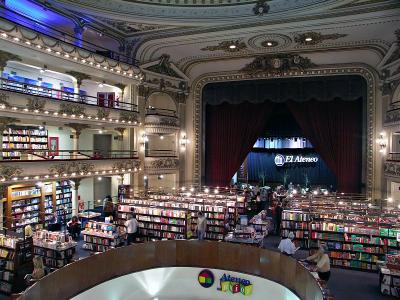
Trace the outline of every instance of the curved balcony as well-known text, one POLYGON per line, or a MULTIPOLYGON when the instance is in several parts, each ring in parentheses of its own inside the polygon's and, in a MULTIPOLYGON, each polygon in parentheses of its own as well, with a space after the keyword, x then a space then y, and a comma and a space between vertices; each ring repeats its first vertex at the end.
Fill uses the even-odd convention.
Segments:
POLYGON ((177 116, 176 111, 172 110, 152 108, 147 108, 146 110, 145 123, 146 133, 151 134, 171 134, 175 133, 180 130, 180 125, 179 120, 177 116))
POLYGON ((55 89, 20 82, 8 79, 0 78, 0 94, 1 98, 0 105, 0 110, 8 112, 12 115, 17 113, 16 117, 21 117, 21 114, 25 114, 30 117, 41 115, 46 118, 53 117, 59 121, 65 119, 67 122, 72 120, 88 122, 104 123, 113 125, 118 124, 128 124, 133 125, 137 124, 138 114, 137 106, 132 104, 115 100, 108 100, 86 95, 82 95, 55 89))
MULTIPOLYGON (((322 293, 325 286, 318 282, 306 268, 295 260, 279 253, 259 248, 220 242, 198 241, 180 241, 172 240, 168 241, 151 242, 114 249, 101 254, 95 255, 68 265, 45 277, 29 288, 21 296, 20 300, 33 299, 82 299, 86 296, 107 285, 113 284, 117 279, 119 283, 124 283, 124 275, 129 275, 129 281, 121 285, 117 290, 112 290, 113 299, 124 299, 124 294, 119 291, 128 289, 133 285, 140 283, 146 293, 138 293, 136 299, 152 299, 165 296, 165 291, 161 287, 170 285, 166 284, 168 275, 156 280, 152 279, 136 281, 134 276, 142 271, 165 268, 177 268, 184 267, 193 274, 187 278, 188 289, 181 289, 191 292, 201 293, 199 299, 219 299, 219 275, 207 290, 198 283, 198 270, 209 269, 215 274, 222 273, 239 272, 238 276, 242 276, 247 279, 255 280, 254 275, 270 285, 278 286, 287 293, 272 294, 274 289, 270 289, 271 299, 288 299, 286 295, 290 293, 304 300, 321 300, 327 297, 322 293), (152 291, 146 283, 152 286, 152 291), (207 293, 212 293, 212 297, 207 293)), ((262 289, 262 284, 254 284, 252 299, 264 299, 265 293, 260 293, 262 289)), ((178 278, 169 276, 170 284, 175 287, 180 286, 183 277, 178 278)), ((106 299, 109 295, 102 293, 98 295, 98 299, 106 299)))
POLYGON ((179 159, 178 159, 175 151, 167 150, 150 150, 146 151, 145 162, 145 169, 148 174, 160 174, 175 173, 179 168, 179 159))
POLYGON ((136 151, 116 151, 104 152, 96 150, 58 150, 57 153, 51 153, 47 151, 38 151, 14 149, 13 152, 19 152, 18 160, 7 157, 8 150, 3 150, 3 160, 0 160, 0 182, 8 183, 15 182, 25 182, 43 180, 56 180, 62 178, 76 178, 89 177, 101 175, 113 175, 124 174, 137 171, 140 167, 140 162, 136 151))

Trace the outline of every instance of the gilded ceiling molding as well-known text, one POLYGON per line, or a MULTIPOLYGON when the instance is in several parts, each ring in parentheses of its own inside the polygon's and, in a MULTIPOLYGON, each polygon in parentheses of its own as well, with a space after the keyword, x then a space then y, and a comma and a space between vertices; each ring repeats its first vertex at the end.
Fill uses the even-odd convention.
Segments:
POLYGON ((238 40, 232 40, 230 41, 223 41, 218 44, 219 45, 207 46, 199 50, 203 51, 215 51, 234 52, 238 52, 247 49, 247 46, 245 42, 238 40))
POLYGON ((287 72, 292 71, 303 71, 316 65, 308 58, 293 54, 271 54, 257 57, 250 63, 240 70, 241 71, 248 74, 268 73, 276 75, 280 75, 287 72))
POLYGON ((321 43, 326 40, 336 40, 343 37, 345 37, 349 34, 341 34, 337 33, 329 34, 322 34, 318 32, 307 32, 305 33, 297 34, 294 38, 295 42, 301 45, 316 45, 321 43))
POLYGON ((366 80, 367 84, 367 153, 366 162, 367 166, 366 177, 366 189, 367 197, 371 198, 374 197, 375 164, 377 153, 374 141, 376 134, 374 121, 376 117, 375 107, 376 107, 375 99, 376 95, 376 81, 377 75, 375 71, 368 66, 363 64, 356 65, 350 64, 348 65, 336 65, 320 67, 315 67, 302 71, 291 71, 281 74, 272 74, 267 72, 254 74, 249 74, 241 72, 215 73, 207 74, 197 79, 193 84, 192 96, 194 117, 193 118, 194 138, 193 177, 193 184, 197 186, 201 186, 202 147, 202 91, 205 85, 209 83, 222 82, 252 80, 303 77, 316 77, 327 76, 350 75, 360 75, 366 80))

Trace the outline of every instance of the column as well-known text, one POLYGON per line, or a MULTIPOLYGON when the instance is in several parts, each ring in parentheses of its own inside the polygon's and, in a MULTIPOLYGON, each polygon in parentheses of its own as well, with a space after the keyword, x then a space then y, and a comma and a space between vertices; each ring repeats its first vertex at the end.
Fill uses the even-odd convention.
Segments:
POLYGON ((138 148, 138 156, 141 163, 141 170, 138 170, 137 181, 137 186, 134 187, 139 191, 143 191, 145 188, 144 180, 144 176, 148 174, 145 173, 145 153, 140 145, 143 141, 140 133, 145 132, 145 126, 144 124, 146 112, 145 105, 145 87, 140 85, 139 89, 139 93, 137 93, 137 102, 139 114, 139 120, 141 120, 142 125, 138 126, 135 131, 136 135, 136 141, 140 143, 137 144, 138 148))
POLYGON ((74 27, 75 41, 74 45, 75 44, 78 47, 82 47, 82 41, 84 29, 84 26, 83 26, 79 24, 74 27))
POLYGON ((74 152, 70 154, 70 159, 74 159, 78 157, 77 156, 79 148, 79 137, 82 131, 83 130, 90 127, 90 126, 86 124, 74 123, 68 123, 64 125, 72 128, 75 132, 74 136, 73 137, 73 149, 70 149, 74 152))
POLYGON ((79 199, 78 194, 79 196, 78 190, 80 185, 81 179, 82 178, 78 178, 70 180, 74 183, 74 186, 72 192, 72 207, 73 215, 75 215, 77 216, 79 212, 79 199))
POLYGON ((0 185, 0 230, 4 229, 3 228, 4 215, 3 214, 4 210, 3 209, 3 199, 6 198, 5 194, 7 190, 7 186, 5 185, 0 185))
POLYGON ((186 108, 184 103, 179 103, 178 113, 177 115, 179 119, 180 125, 180 132, 176 132, 177 138, 177 147, 179 162, 179 170, 178 175, 179 173, 178 179, 176 183, 176 187, 178 188, 181 186, 187 186, 189 183, 185 181, 186 175, 185 177, 185 172, 186 160, 185 160, 187 153, 187 144, 185 144, 185 150, 181 150, 181 133, 185 131, 186 137, 187 140, 188 138, 188 134, 185 129, 185 110, 186 108))

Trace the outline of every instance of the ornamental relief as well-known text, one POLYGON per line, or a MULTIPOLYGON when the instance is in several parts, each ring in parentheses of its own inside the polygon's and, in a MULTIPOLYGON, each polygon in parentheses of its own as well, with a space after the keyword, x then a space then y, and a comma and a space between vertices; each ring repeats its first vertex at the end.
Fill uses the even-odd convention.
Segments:
POLYGON ((163 158, 161 159, 157 159, 149 161, 146 161, 145 166, 146 168, 163 169, 174 169, 178 168, 179 164, 179 160, 178 159, 170 158, 163 158))
POLYGON ((345 37, 349 34, 341 34, 337 33, 329 34, 324 34, 317 32, 307 32, 305 33, 297 34, 294 38, 294 40, 297 44, 302 45, 316 45, 321 43, 325 41, 326 40, 336 40, 343 37, 345 37))
POLYGON ((387 175, 396 177, 400 177, 400 164, 391 162, 385 162, 384 165, 384 173, 387 175))
POLYGON ((273 54, 257 57, 250 63, 240 70, 245 73, 254 74, 261 73, 282 74, 291 71, 305 71, 303 70, 316 66, 309 58, 298 55, 288 54, 273 54))
POLYGON ((139 168, 141 164, 140 160, 136 159, 135 160, 123 161, 114 163, 112 169, 115 170, 122 170, 137 169, 139 168))
POLYGON ((97 111, 97 118, 101 120, 102 119, 108 118, 110 114, 110 110, 108 109, 103 108, 99 108, 97 111))
POLYGON ((82 104, 76 103, 61 103, 59 111, 60 114, 76 115, 86 115, 85 112, 85 108, 82 104))
POLYGON ((28 102, 26 105, 26 106, 29 110, 36 111, 34 110, 42 112, 44 110, 46 102, 46 100, 42 99, 41 99, 38 97, 28 97, 28 102))
POLYGON ((0 95, 0 105, 5 106, 3 107, 9 108, 10 106, 9 101, 8 103, 9 98, 9 94, 5 92, 1 92, 0 95))
POLYGON ((223 41, 218 44, 219 45, 207 46, 199 50, 203 51, 215 51, 234 52, 238 52, 247 49, 247 46, 245 42, 238 40, 232 40, 230 41, 223 41))
POLYGON ((95 168, 94 164, 85 162, 64 162, 66 163, 62 163, 50 166, 48 169, 51 174, 67 174, 76 173, 78 174, 82 172, 86 173, 89 172, 93 172, 95 168))
POLYGON ((137 112, 127 111, 124 111, 120 112, 120 121, 131 122, 138 122, 138 117, 137 112))
POLYGON ((4 181, 8 181, 12 179, 12 178, 20 175, 23 171, 23 169, 18 166, 0 166, 0 176, 4 181))

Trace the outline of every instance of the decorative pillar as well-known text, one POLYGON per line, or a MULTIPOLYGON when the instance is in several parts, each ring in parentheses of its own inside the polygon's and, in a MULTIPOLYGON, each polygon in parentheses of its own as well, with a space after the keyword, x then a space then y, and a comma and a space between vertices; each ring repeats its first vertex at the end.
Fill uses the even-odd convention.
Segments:
POLYGON ((76 95, 75 97, 76 101, 79 101, 79 98, 80 90, 83 80, 90 80, 91 78, 91 76, 84 73, 73 71, 67 71, 66 74, 70 75, 76 79, 76 87, 74 82, 74 92, 76 95))
POLYGON ((5 194, 7 190, 7 186, 5 185, 0 185, 0 230, 4 229, 3 228, 4 217, 3 212, 3 199, 6 198, 5 194))
POLYGON ((75 46, 80 47, 82 47, 82 43, 83 33, 85 29, 83 25, 79 24, 77 24, 74 28, 75 46))
MULTIPOLYGON (((15 118, 7 117, 0 117, 0 140, 1 150, 3 147, 3 132, 8 126, 17 122, 19 121, 15 118)), ((0 160, 3 160, 3 153, 4 152, 0 151, 0 160)))
POLYGON ((78 194, 79 196, 78 190, 81 182, 81 178, 78 178, 70 180, 75 183, 72 191, 72 207, 73 215, 75 215, 77 216, 79 212, 79 199, 78 194))
MULTIPOLYGON (((136 134, 136 143, 139 141, 142 142, 141 133, 146 131, 144 123, 146 112, 146 94, 149 90, 143 86, 139 86, 139 91, 137 97, 137 102, 139 114, 139 120, 142 120, 141 125, 137 127, 136 134)), ((142 168, 138 170, 137 177, 137 186, 134 187, 139 191, 143 191, 145 188, 145 181, 144 176, 148 174, 145 173, 145 151, 142 150, 140 145, 136 145, 139 147, 138 151, 138 155, 139 159, 142 163, 142 168)))
MULTIPOLYGON (((4 51, 0 50, 0 78, 2 78, 4 69, 6 66, 8 61, 10 60, 17 61, 21 61, 21 58, 17 55, 4 51)), ((0 87, 2 83, 3 82, 1 82, 0 87)), ((1 7, 1 3, 0 2, 0 5, 1 7)), ((1 0, 0 1, 1 2, 1 0)))
POLYGON ((73 152, 70 158, 73 159, 77 158, 77 154, 79 146, 79 137, 82 131, 83 130, 89 128, 90 128, 90 126, 86 124, 76 123, 69 123, 65 124, 65 125, 72 128, 75 132, 73 136, 73 152))
POLYGON ((121 152, 124 151, 123 141, 124 133, 126 129, 127 128, 120 127, 116 127, 118 128, 114 128, 116 132, 117 131, 120 135, 119 137, 120 145, 120 150, 121 152))

